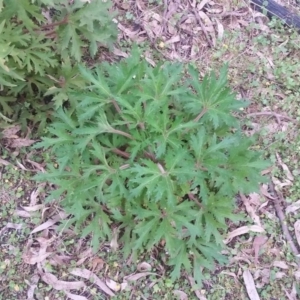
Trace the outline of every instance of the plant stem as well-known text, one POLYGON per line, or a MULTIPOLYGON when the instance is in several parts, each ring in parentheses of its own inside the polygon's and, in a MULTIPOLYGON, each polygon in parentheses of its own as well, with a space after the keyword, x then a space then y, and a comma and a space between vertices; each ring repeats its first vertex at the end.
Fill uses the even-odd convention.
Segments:
POLYGON ((198 122, 203 115, 207 112, 207 110, 205 107, 200 113, 194 120, 194 122, 198 122))
POLYGON ((126 137, 132 140, 134 140, 134 137, 131 135, 125 132, 118 130, 115 129, 111 132, 114 133, 115 133, 126 137))

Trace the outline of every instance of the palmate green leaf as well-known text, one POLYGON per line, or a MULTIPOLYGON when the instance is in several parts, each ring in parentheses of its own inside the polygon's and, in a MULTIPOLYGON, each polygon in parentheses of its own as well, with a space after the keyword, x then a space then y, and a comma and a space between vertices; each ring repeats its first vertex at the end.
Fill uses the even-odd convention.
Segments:
POLYGON ((97 90, 97 92, 107 97, 111 97, 113 96, 102 72, 100 69, 101 68, 96 68, 94 72, 83 67, 84 66, 79 66, 79 69, 83 77, 88 83, 92 83, 93 85, 88 88, 98 89, 97 90))
POLYGON ((214 71, 204 77, 201 83, 199 80, 199 72, 189 66, 189 74, 191 77, 190 84, 197 93, 191 93, 185 100, 185 109, 196 116, 202 114, 203 114, 202 118, 208 118, 212 123, 215 128, 217 128, 224 124, 231 126, 237 126, 237 120, 231 115, 231 111, 237 110, 245 105, 241 101, 237 101, 234 95, 227 86, 227 67, 226 65, 221 69, 219 78, 217 80, 214 71))
POLYGON ((176 255, 174 255, 169 259, 168 264, 172 266, 174 268, 173 269, 170 275, 172 280, 175 280, 179 278, 181 274, 181 270, 183 269, 189 272, 191 271, 192 267, 189 257, 189 252, 186 245, 184 241, 182 241, 177 243, 177 251, 176 255))
POLYGON ((31 31, 32 30, 38 26, 32 21, 34 20, 39 23, 44 21, 45 19, 42 13, 41 12, 41 8, 36 5, 32 4, 30 0, 3 0, 2 3, 4 8, 1 13, 1 18, 7 19, 8 20, 16 16, 18 20, 22 20, 22 22, 27 29, 31 31))
POLYGON ((134 197, 138 197, 145 191, 148 198, 156 202, 161 200, 166 199, 168 203, 172 203, 175 201, 175 197, 174 193, 176 188, 176 183, 171 177, 168 171, 163 169, 163 167, 158 164, 156 164, 150 160, 145 160, 141 160, 144 166, 136 164, 129 169, 132 177, 129 184, 130 188, 130 195, 134 197))
POLYGON ((76 0, 73 3, 67 2, 61 11, 60 20, 63 24, 59 27, 58 32, 60 39, 61 51, 67 54, 68 52, 78 61, 80 61, 83 54, 83 47, 85 44, 82 39, 82 36, 89 40, 89 45, 90 55, 94 56, 98 50, 97 42, 106 45, 111 45, 117 35, 116 26, 112 21, 114 15, 110 11, 112 4, 110 1, 97 0, 88 2, 76 0), (66 23, 61 20, 68 20, 66 23))
MULTIPOLYGON (((12 115, 13 111, 10 106, 9 103, 16 101, 14 97, 6 97, 0 96, 0 107, 2 108, 1 111, 4 114, 8 116, 12 115)), ((1 81, 1 76, 0 79, 1 81)))

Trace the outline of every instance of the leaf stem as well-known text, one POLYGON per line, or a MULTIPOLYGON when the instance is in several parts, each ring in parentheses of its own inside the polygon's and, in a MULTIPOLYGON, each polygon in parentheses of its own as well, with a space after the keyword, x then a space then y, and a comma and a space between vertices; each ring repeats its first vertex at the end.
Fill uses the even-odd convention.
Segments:
POLYGON ((199 199, 195 199, 197 198, 191 193, 188 193, 188 195, 189 199, 194 201, 201 209, 203 209, 203 205, 197 200, 199 199))
POLYGON ((134 140, 134 137, 131 135, 125 132, 118 130, 114 129, 113 128, 112 133, 115 133, 126 137, 130 139, 134 140))
POLYGON ((200 113, 194 120, 194 122, 198 122, 203 115, 207 112, 207 110, 205 107, 200 113))

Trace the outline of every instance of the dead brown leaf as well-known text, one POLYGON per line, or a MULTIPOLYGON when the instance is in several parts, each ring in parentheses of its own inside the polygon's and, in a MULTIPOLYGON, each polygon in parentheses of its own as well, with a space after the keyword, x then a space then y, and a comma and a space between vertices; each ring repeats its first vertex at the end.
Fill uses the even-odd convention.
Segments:
POLYGON ((226 244, 228 244, 233 238, 237 236, 242 235, 251 231, 253 232, 257 232, 261 233, 265 231, 264 230, 261 226, 256 225, 252 225, 250 226, 243 226, 232 231, 233 232, 228 233, 227 237, 228 238, 223 241, 226 244))
POLYGON ((266 269, 259 269, 255 271, 254 276, 253 276, 256 281, 256 285, 254 285, 258 288, 261 288, 265 286, 265 285, 270 283, 270 269, 268 268, 264 268, 266 269), (258 280, 259 279, 261 280, 258 280))
MULTIPOLYGON (((194 291, 196 295, 199 300, 207 300, 207 299, 204 295, 200 289, 198 289, 194 290, 194 291)), ((189 276, 188 279, 190 283, 191 286, 195 286, 195 281, 193 277, 189 276)))
POLYGON ((30 234, 36 233, 37 232, 42 231, 50 227, 61 220, 67 218, 68 215, 63 212, 61 212, 55 216, 51 219, 38 226, 32 230, 30 234))
POLYGON ((288 276, 283 272, 277 272, 275 276, 276 279, 281 279, 286 276, 288 276))
POLYGON ((90 280, 99 287, 102 291, 111 296, 116 296, 100 278, 90 271, 86 269, 74 268, 70 273, 73 275, 85 278, 90 280))
POLYGON ((19 224, 8 222, 0 231, 0 237, 6 230, 7 229, 13 229, 18 230, 22 229, 23 225, 24 224, 19 224))
POLYGON ((296 211, 300 209, 300 200, 297 201, 286 207, 285 212, 287 214, 291 213, 295 213, 296 211))
POLYGON ((46 283, 52 286, 54 289, 59 290, 67 291, 70 290, 77 290, 85 287, 86 286, 84 282, 82 281, 64 281, 58 280, 58 278, 54 275, 50 273, 43 273, 41 274, 40 275, 42 280, 46 283))
POLYGON ((125 277, 124 276, 124 280, 129 281, 136 281, 143 277, 150 275, 156 275, 157 277, 157 274, 152 272, 142 272, 140 273, 132 274, 125 277))
POLYGON ((31 216, 31 214, 25 211, 21 210, 16 210, 14 213, 14 215, 19 216, 25 218, 30 218, 31 216))
POLYGON ((188 300, 188 296, 185 292, 178 290, 174 290, 173 293, 175 296, 179 297, 180 300, 188 300))
POLYGON ((286 262, 282 261, 274 261, 273 264, 274 267, 277 267, 283 269, 289 269, 288 264, 287 266, 286 262))
POLYGON ((91 260, 92 268, 92 272, 96 272, 97 273, 101 270, 102 270, 105 263, 103 259, 98 257, 96 257, 91 260))
POLYGON ((19 148, 31 146, 34 142, 35 144, 35 140, 28 139, 24 138, 18 138, 14 139, 11 139, 9 143, 9 146, 13 148, 19 148))
MULTIPOLYGON (((261 227, 260 219, 257 214, 256 216, 255 210, 250 204, 250 199, 248 198, 244 195, 240 193, 240 196, 245 206, 247 212, 251 218, 254 222, 256 224, 261 227)), ((254 195, 258 195, 259 198, 259 195, 254 193, 253 193, 249 195, 250 198, 252 194, 252 200, 254 200, 254 195)), ((257 197, 256 198, 257 200, 257 197)))
POLYGON ((116 292, 120 291, 121 289, 121 285, 117 282, 113 280, 110 279, 106 279, 106 285, 112 290, 116 292))
POLYGON ((254 239, 253 243, 253 247, 255 258, 255 264, 258 264, 258 260, 259 252, 262 246, 267 242, 268 238, 265 236, 259 235, 261 236, 256 236, 254 239))
POLYGON ((236 284, 239 285, 240 283, 236 274, 232 272, 222 271, 221 274, 223 274, 228 275, 233 277, 236 284))
POLYGON ((260 300, 259 296, 257 292, 253 278, 249 270, 245 270, 243 273, 243 277, 247 292, 248 295, 251 300, 260 300))
POLYGON ((300 247, 300 220, 297 220, 294 224, 295 233, 298 244, 300 247))
POLYGON ((7 166, 11 164, 7 161, 1 158, 0 159, 0 164, 7 166))
POLYGON ((23 209, 27 212, 33 212, 41 209, 45 206, 43 204, 40 204, 32 206, 25 207, 27 206, 21 206, 22 208, 23 209))
POLYGON ((49 256, 53 253, 52 252, 44 253, 34 253, 30 251, 29 252, 25 252, 22 256, 24 262, 28 264, 33 265, 37 263, 39 263, 43 261, 49 256))
POLYGON ((29 288, 27 292, 27 299, 25 300, 34 300, 34 292, 37 287, 38 282, 40 278, 36 273, 35 275, 33 275, 30 279, 30 281, 26 281, 26 282, 29 286, 29 288))
POLYGON ((141 262, 143 263, 138 264, 137 269, 139 272, 143 272, 150 271, 152 268, 150 264, 146 262, 141 262))
POLYGON ((12 126, 5 128, 2 132, 3 139, 4 138, 10 139, 17 138, 16 133, 20 131, 21 127, 18 125, 13 125, 15 126, 12 126))
POLYGON ((70 292, 65 292, 65 293, 69 299, 70 298, 72 300, 87 300, 89 299, 83 296, 78 295, 69 293, 70 292))
POLYGON ((81 258, 77 261, 76 266, 78 266, 84 263, 85 260, 92 256, 93 256, 93 250, 90 248, 87 249, 81 253, 79 254, 79 258, 81 258))
POLYGON ((112 238, 110 244, 111 249, 114 251, 116 251, 118 248, 119 247, 118 242, 118 230, 119 229, 115 228, 113 230, 112 238))
POLYGON ((294 181, 294 177, 286 164, 284 163, 283 162, 281 158, 277 152, 276 153, 276 157, 278 162, 282 168, 286 175, 288 180, 290 181, 294 181))

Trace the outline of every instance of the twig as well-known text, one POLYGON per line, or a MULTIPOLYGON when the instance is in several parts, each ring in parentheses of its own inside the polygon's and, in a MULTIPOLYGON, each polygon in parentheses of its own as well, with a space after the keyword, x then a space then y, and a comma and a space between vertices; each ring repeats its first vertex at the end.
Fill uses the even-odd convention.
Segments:
POLYGON ((287 119, 288 120, 294 123, 297 123, 297 121, 292 118, 288 116, 286 116, 273 112, 256 112, 254 113, 250 113, 246 115, 249 116, 257 116, 266 115, 273 116, 277 118, 287 119))
POLYGON ((285 216, 282 209, 280 202, 284 202, 285 201, 281 193, 276 191, 273 183, 271 179, 270 181, 270 186, 272 194, 273 192, 274 197, 273 201, 276 212, 281 224, 282 231, 295 257, 298 266, 300 267, 299 252, 297 248, 289 231, 287 224, 285 220, 285 216))
POLYGON ((221 17, 236 16, 240 17, 241 16, 246 16, 248 13, 248 11, 242 12, 234 11, 230 11, 232 12, 224 12, 215 14, 211 13, 206 13, 207 16, 212 17, 221 17))

